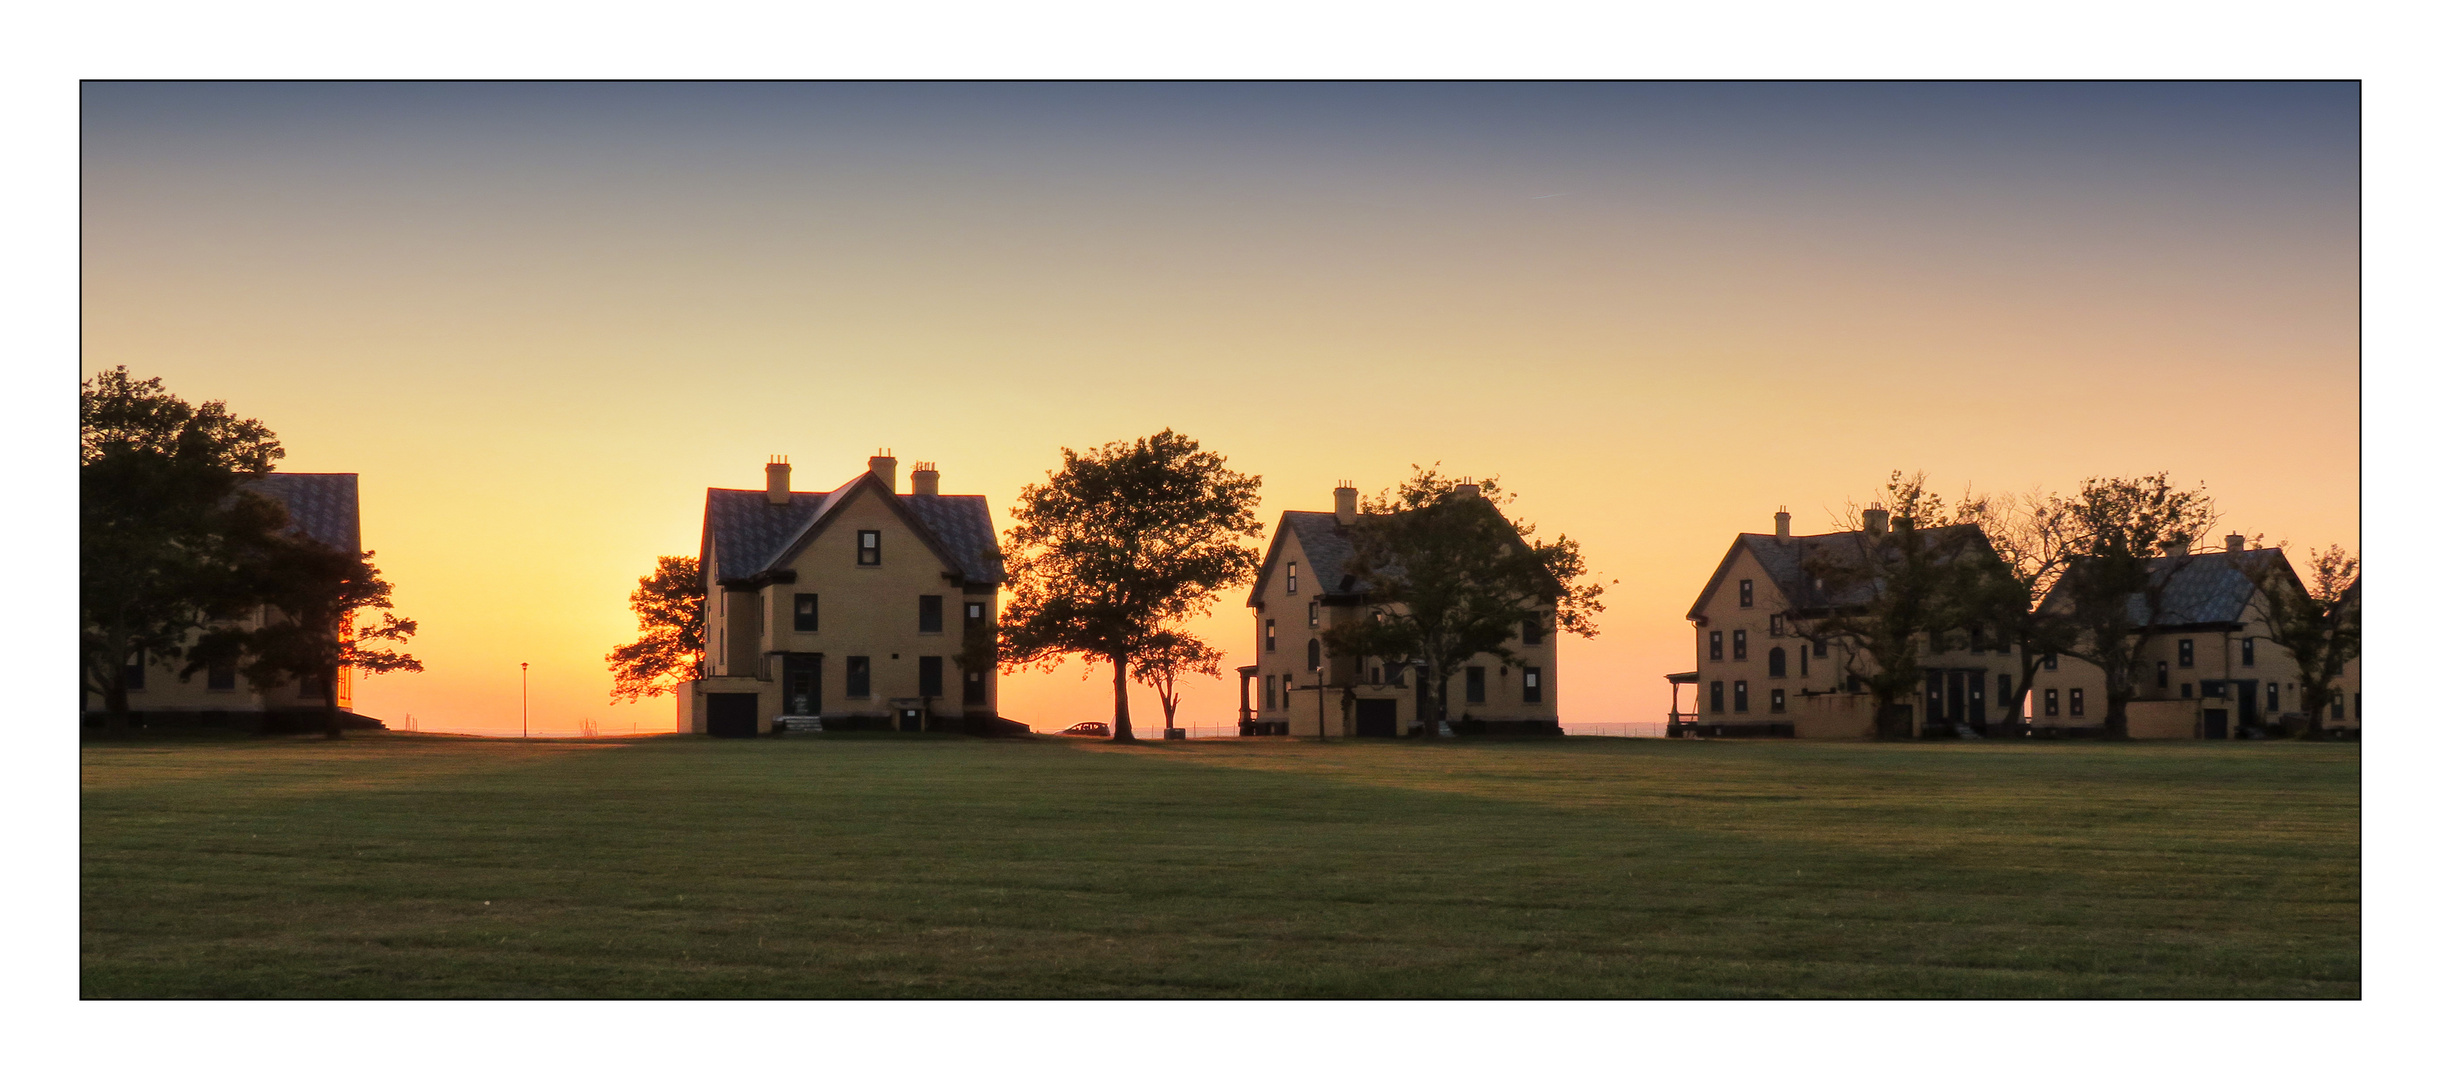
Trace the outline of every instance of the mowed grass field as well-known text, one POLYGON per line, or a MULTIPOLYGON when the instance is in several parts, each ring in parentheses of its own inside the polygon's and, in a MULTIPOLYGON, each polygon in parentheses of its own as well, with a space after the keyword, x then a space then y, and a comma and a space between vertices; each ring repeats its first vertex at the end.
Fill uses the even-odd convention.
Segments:
POLYGON ((87 745, 83 752, 81 986, 86 997, 2356 997, 2360 991, 2359 755, 2356 746, 2276 744, 1822 744, 1574 738, 1531 742, 1210 740, 1125 747, 1067 739, 986 741, 949 736, 801 736, 740 742, 684 737, 528 743, 390 734, 343 740, 226 738, 87 745))

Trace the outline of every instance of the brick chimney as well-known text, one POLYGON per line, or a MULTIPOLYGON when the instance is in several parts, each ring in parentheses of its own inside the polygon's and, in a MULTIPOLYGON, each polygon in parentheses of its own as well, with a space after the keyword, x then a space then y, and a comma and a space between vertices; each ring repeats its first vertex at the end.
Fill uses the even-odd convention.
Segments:
POLYGON ((1353 524, 1357 518, 1358 494, 1356 489, 1344 480, 1334 491, 1334 515, 1339 524, 1344 526, 1353 524))
POLYGON ((868 466, 870 473, 882 481, 888 491, 896 494, 896 471, 897 459, 886 449, 869 459, 868 466))
POLYGON ((910 476, 913 494, 935 496, 939 495, 939 474, 934 462, 916 462, 910 476))
POLYGON ((785 456, 775 455, 766 463, 766 499, 768 504, 776 506, 788 505, 790 501, 790 480, 791 468, 785 456))
POLYGON ((1890 515, 1888 511, 1877 503, 1862 511, 1863 531, 1871 535, 1881 535, 1888 531, 1890 515))
POLYGON ((1774 516, 1776 539, 1783 544, 1787 543, 1791 538, 1791 516, 1784 505, 1774 516))
POLYGON ((2232 533, 2225 536, 2225 550, 2231 553, 2239 553, 2246 550, 2247 540, 2243 534, 2232 533))

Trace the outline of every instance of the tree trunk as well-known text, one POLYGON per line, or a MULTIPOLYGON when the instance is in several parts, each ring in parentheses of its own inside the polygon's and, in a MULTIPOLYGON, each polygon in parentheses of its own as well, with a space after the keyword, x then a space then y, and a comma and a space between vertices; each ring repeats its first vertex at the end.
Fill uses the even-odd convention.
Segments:
POLYGON ((1113 741, 1124 742, 1135 741, 1130 720, 1128 686, 1128 658, 1122 655, 1109 657, 1113 666, 1114 692, 1114 718, 1111 737, 1113 741))
POLYGON ((1432 700, 1434 708, 1434 716, 1424 718, 1419 730, 1419 736, 1423 738, 1437 738, 1439 726, 1447 719, 1447 698, 1448 694, 1447 677, 1436 668, 1431 673, 1434 677, 1432 700))
POLYGON ((335 669, 325 677, 325 684, 322 694, 322 704, 325 722, 325 739, 340 739, 344 737, 336 699, 337 670, 335 669))
POLYGON ((2300 684, 2300 705, 2305 717, 2295 737, 2310 741, 2319 740, 2324 736, 2323 719, 2327 712, 2332 691, 2317 694, 2308 689, 2314 684, 2301 677, 2300 684))
POLYGON ((2128 723, 2126 709, 2128 699, 2112 693, 2108 699, 2105 718, 2105 737, 2112 739, 2126 739, 2128 735, 2128 723))

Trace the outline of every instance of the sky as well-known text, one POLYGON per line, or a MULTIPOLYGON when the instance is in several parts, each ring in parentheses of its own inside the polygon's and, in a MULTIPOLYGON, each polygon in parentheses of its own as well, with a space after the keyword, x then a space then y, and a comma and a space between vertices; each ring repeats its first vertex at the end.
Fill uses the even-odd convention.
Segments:
MULTIPOLYGON (((1693 666, 1687 608, 1737 531, 1768 532, 1781 505, 1810 533, 1905 469, 1945 493, 2074 488, 2084 477, 2166 472, 2215 496, 2227 530, 2300 546, 2359 545, 2359 94, 2353 83, 85 84, 82 94, 82 371, 119 366, 268 423, 290 451, 282 469, 360 473, 363 527, 428 670, 358 680, 358 711, 424 730, 517 731, 522 661, 533 730, 669 730, 672 700, 613 706, 602 653, 636 634, 626 596, 657 555, 696 551, 705 487, 760 487, 762 462, 785 453, 802 491, 844 483, 877 448, 940 464, 943 492, 985 494, 1002 529, 1018 492, 1076 449, 1176 428, 1264 480, 1264 513, 1327 508, 1338 480, 1378 492, 1421 464, 1502 480, 1518 517, 1579 541, 1609 605, 1595 639, 1564 639, 1554 685, 1565 724, 1659 723, 1670 706, 1664 674, 1693 666)), ((1109 715, 1106 671, 1004 675, 1001 711, 1040 730, 1109 715)), ((1237 590, 1200 627, 1236 664, 1250 662, 1255 624, 1237 590)), ((1235 680, 1189 687, 1182 723, 1231 723, 1235 680)))

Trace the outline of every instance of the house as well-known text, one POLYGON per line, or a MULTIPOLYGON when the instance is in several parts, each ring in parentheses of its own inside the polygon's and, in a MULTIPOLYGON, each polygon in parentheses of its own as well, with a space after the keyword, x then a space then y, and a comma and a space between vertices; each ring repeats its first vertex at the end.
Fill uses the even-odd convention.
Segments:
POLYGON ((912 491, 897 491, 895 456, 871 457, 867 470, 828 492, 793 492, 785 458, 767 463, 765 488, 707 490, 699 560, 706 588, 706 673, 679 686, 679 731, 728 736, 769 733, 779 717, 816 718, 829 730, 862 728, 986 733, 1010 726, 997 719, 996 649, 999 589, 1006 577, 987 501, 980 495, 941 495, 938 470, 922 462, 911 472, 912 491))
MULTIPOLYGON (((2151 612, 2142 593, 2127 597, 2130 620, 2149 629, 2139 667, 2141 677, 2127 710, 2130 738, 2232 738, 2258 734, 2279 726, 2284 716, 2301 721, 2297 665, 2288 651, 2268 640, 2265 603, 2256 579, 2267 576, 2304 589, 2282 548, 2247 549, 2243 534, 2230 534, 2221 551, 2189 552, 2182 548, 2149 560, 2151 577, 2160 587, 2161 611, 2151 612)), ((2101 667, 2074 656, 2047 657, 2030 688, 2026 722, 2034 735, 2100 734, 2107 708, 2106 683, 2101 667)), ((2357 733, 2361 719, 2361 662, 2348 664, 2324 725, 2343 737, 2357 733)), ((2045 607, 2067 603, 2064 592, 2055 590, 2045 607)))
MULTIPOLYGON (((1344 485, 1334 489, 1334 511, 1284 511, 1275 531, 1248 602, 1254 617, 1257 664, 1240 668, 1240 731, 1245 735, 1396 736, 1417 733, 1430 710, 1430 690, 1419 666, 1329 655, 1322 642, 1324 630, 1370 616, 1366 587, 1349 572, 1356 551, 1349 530, 1359 522, 1357 489, 1344 485)), ((1556 636, 1548 609, 1522 625, 1510 648, 1520 656, 1516 662, 1481 654, 1450 673, 1449 716, 1453 730, 1558 734, 1556 636)), ((1459 485, 1461 495, 1475 495, 1476 485, 1459 485)))
MULTIPOLYGON (((182 676, 183 659, 139 663, 128 667, 128 703, 135 723, 150 726, 176 725, 237 726, 261 729, 321 728, 324 681, 316 678, 262 690, 241 677, 234 662, 214 665, 193 676, 182 676)), ((342 551, 362 551, 357 473, 273 473, 245 482, 244 489, 280 502, 289 515, 289 531, 342 551)), ((336 698, 345 726, 380 727, 380 722, 353 713, 351 671, 341 667, 326 678, 336 680, 336 698)), ((82 705, 87 724, 99 724, 100 697, 87 691, 82 705)), ((248 629, 259 628, 274 612, 259 609, 234 623, 248 629)))
MULTIPOLYGON (((1875 671, 1873 658, 1835 642, 1803 637, 1806 624, 1870 600, 1878 583, 1860 574, 1829 585, 1815 570, 1861 562, 1890 524, 1887 510, 1866 509, 1861 529, 1793 537, 1787 510, 1776 513, 1774 533, 1739 533, 1685 616, 1694 627, 1696 671, 1669 676, 1673 686, 1692 684, 1696 695, 1693 724, 1700 735, 1862 738, 1876 734, 1876 704, 1862 681, 1875 671)), ((1924 686, 1905 701, 1915 735, 1977 731, 2004 715, 1997 705, 2014 692, 2017 666, 2007 643, 1970 636, 1965 641, 1921 642, 1924 686)), ((1916 535, 1935 548, 1954 553, 1990 548, 1978 525, 1917 529, 1916 535)), ((1674 707, 1673 728, 1686 726, 1674 707)))

